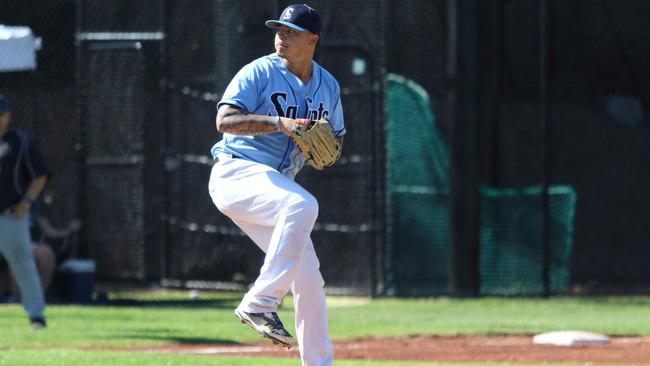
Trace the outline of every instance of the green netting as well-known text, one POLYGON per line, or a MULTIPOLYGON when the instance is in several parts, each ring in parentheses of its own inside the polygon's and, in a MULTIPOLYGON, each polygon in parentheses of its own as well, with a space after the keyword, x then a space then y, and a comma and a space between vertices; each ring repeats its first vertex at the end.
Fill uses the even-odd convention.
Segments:
POLYGON ((443 294, 447 292, 448 286, 448 275, 447 271, 448 255, 448 233, 449 229, 448 218, 448 193, 432 192, 391 192, 393 208, 391 218, 392 234, 388 234, 391 241, 387 272, 390 282, 390 294, 416 296, 424 295, 443 294))
POLYGON ((428 94, 423 88, 413 81, 395 74, 388 74, 386 78, 387 86, 388 148, 387 152, 388 176, 388 184, 397 189, 404 186, 424 186, 447 190, 449 182, 448 177, 449 166, 446 146, 436 126, 436 122, 431 109, 431 104, 428 94))
MULTIPOLYGON (((386 253, 387 285, 389 294, 404 295, 430 295, 448 292, 449 226, 449 166, 446 146, 437 127, 428 95, 424 89, 413 81, 398 75, 388 74, 386 81, 387 135, 388 242, 386 253)), ((530 295, 543 293, 543 228, 541 187, 534 187, 515 189, 483 187, 481 191, 480 244, 480 293, 495 295, 530 295)), ((557 293, 565 291, 569 283, 569 264, 572 242, 572 231, 577 193, 569 186, 551 186, 549 190, 550 221, 549 226, 549 242, 550 246, 549 275, 551 292, 557 293)))
MULTIPOLYGON (((541 186, 518 189, 499 189, 483 187, 481 193, 480 250, 480 293, 488 295, 534 295, 543 293, 543 262, 544 248, 541 186)), ((566 185, 549 187, 549 286, 551 293, 560 293, 568 290, 570 257, 572 242, 573 221, 577 196, 574 190, 566 185)))
POLYGON ((387 74, 387 114, 388 120, 387 143, 387 184, 389 205, 387 259, 387 276, 390 292, 400 295, 421 295, 447 292, 448 233, 449 229, 448 216, 448 160, 446 148, 436 127, 427 92, 415 82, 394 74, 387 74))

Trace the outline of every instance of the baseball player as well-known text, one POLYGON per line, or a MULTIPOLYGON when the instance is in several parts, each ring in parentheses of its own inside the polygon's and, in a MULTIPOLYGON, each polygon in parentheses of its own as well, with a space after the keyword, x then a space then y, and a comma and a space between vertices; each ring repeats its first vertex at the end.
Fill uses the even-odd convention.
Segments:
POLYGON ((50 176, 50 172, 40 150, 24 131, 16 129, 9 129, 11 114, 8 101, 0 94, 0 253, 7 261, 20 291, 22 305, 29 315, 32 328, 43 328, 47 325, 44 315, 45 303, 40 281, 33 255, 29 231, 28 213, 32 204, 40 194, 50 176))
POLYGON ((216 207, 242 229, 266 254, 259 276, 235 311, 236 317, 263 336, 289 348, 298 343, 303 365, 313 366, 333 365, 333 352, 328 333, 327 314, 323 279, 319 270, 319 264, 310 235, 318 214, 318 203, 313 196, 293 180, 305 163, 305 158, 292 138, 296 126, 307 124, 309 120, 327 119, 333 131, 333 138, 341 148, 345 131, 339 85, 332 75, 314 61, 313 56, 320 39, 321 21, 319 14, 306 4, 295 4, 284 9, 279 19, 266 21, 266 26, 275 29, 275 53, 257 59, 242 68, 231 81, 217 107, 216 127, 223 135, 223 139, 213 146, 211 152, 216 162, 212 169, 209 185, 209 192, 216 207), (294 297, 297 342, 284 327, 275 310, 290 289, 294 297))

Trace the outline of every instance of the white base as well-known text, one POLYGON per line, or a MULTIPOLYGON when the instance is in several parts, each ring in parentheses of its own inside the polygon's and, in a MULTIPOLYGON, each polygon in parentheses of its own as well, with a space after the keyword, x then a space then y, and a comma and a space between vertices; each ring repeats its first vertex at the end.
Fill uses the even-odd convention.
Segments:
POLYGON ((533 343, 542 345, 544 344, 548 345, 565 346, 587 345, 606 344, 610 342, 610 338, 608 336, 596 333, 581 331, 557 331, 553 332, 549 332, 536 335, 533 338, 533 343))

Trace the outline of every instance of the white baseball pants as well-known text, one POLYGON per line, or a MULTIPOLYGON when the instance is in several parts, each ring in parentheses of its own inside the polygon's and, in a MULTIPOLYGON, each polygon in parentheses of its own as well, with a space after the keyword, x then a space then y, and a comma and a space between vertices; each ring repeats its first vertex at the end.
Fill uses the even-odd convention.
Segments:
POLYGON ((303 366, 331 366, 333 361, 333 351, 328 332, 328 322, 323 279, 319 270, 319 264, 310 235, 318 214, 318 203, 312 195, 291 179, 265 165, 242 159, 222 155, 212 169, 209 186, 209 191, 213 201, 219 210, 233 220, 266 254, 259 276, 238 307, 242 310, 253 313, 274 312, 284 296, 291 290, 294 296, 296 333, 303 366))

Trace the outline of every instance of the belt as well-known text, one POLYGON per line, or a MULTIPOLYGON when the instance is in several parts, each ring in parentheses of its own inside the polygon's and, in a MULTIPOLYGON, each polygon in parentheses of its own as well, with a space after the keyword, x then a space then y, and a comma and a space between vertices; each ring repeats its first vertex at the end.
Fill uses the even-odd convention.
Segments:
POLYGON ((217 161, 221 160, 236 159, 242 159, 242 158, 238 156, 233 154, 223 153, 218 153, 217 156, 217 161))

